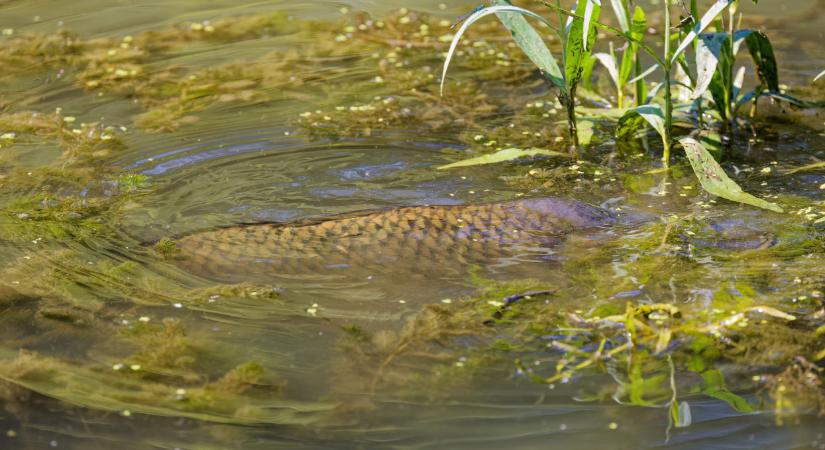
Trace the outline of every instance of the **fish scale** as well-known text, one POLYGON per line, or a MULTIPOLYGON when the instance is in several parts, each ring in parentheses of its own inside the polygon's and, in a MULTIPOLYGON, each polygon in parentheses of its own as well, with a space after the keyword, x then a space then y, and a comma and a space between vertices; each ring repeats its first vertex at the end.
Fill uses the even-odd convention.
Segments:
POLYGON ((180 238, 177 243, 182 255, 178 262, 187 270, 214 279, 232 279, 283 274, 309 274, 348 267, 379 267, 383 270, 421 270, 458 264, 479 263, 529 248, 555 244, 559 236, 575 229, 600 226, 612 220, 610 214, 598 208, 579 202, 552 198, 542 198, 481 205, 417 206, 362 213, 304 224, 257 224, 231 227, 197 233, 180 238))

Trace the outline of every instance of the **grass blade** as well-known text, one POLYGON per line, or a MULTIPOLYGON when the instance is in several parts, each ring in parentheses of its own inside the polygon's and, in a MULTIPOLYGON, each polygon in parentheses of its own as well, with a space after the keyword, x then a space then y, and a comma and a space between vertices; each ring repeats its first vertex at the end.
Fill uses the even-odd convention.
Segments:
POLYGON ((515 148, 507 148, 494 153, 464 160, 437 167, 438 170, 489 164, 511 161, 517 159, 525 157, 531 157, 540 155, 554 157, 564 157, 568 159, 569 155, 555 151, 535 148, 526 150, 515 148))
POLYGON ((611 5, 618 22, 621 30, 625 33, 630 33, 630 24, 628 18, 628 12, 623 4, 622 0, 611 0, 611 5))
POLYGON ((815 82, 817 81, 824 76, 825 76, 825 70, 824 70, 814 77, 813 82, 815 82))
POLYGON ((690 137, 678 139, 684 149, 692 167, 704 190, 714 195, 733 201, 746 204, 781 213, 783 209, 776 204, 758 198, 743 191, 739 185, 728 177, 722 168, 714 159, 701 143, 690 137))
POLYGON ((595 42, 596 34, 595 26, 590 26, 594 22, 598 20, 600 10, 599 6, 592 3, 588 0, 583 0, 578 3, 576 11, 576 17, 572 17, 572 21, 569 26, 568 37, 564 50, 565 54, 565 78, 567 91, 572 92, 580 79, 583 65, 586 60, 590 57, 590 53, 587 48, 592 48, 595 42), (593 8, 591 15, 587 21, 583 16, 584 10, 589 7, 593 8), (584 35, 585 25, 589 31, 586 37, 587 42, 585 42, 584 35))
POLYGON ((676 60, 681 54, 715 19, 718 15, 728 7, 733 0, 717 0, 708 10, 688 34, 684 38, 676 49, 671 58, 671 64, 676 61, 676 60))
MULTIPOLYGON (((440 89, 442 95, 447 72, 451 61, 460 40, 463 35, 471 25, 480 19, 488 15, 509 12, 516 13, 532 17, 552 27, 548 21, 541 16, 531 11, 518 7, 507 5, 498 5, 484 8, 472 14, 464 21, 459 29, 454 36, 447 54, 443 68, 440 89)), ((533 60, 541 70, 549 75, 555 72, 559 74, 561 73, 551 54, 549 60, 543 59, 538 62, 533 60)), ((549 49, 546 53, 549 54, 549 49)))
POLYGON ((630 84, 634 83, 644 78, 654 72, 659 66, 660 65, 653 65, 635 77, 627 81, 629 82, 626 83, 630 84))

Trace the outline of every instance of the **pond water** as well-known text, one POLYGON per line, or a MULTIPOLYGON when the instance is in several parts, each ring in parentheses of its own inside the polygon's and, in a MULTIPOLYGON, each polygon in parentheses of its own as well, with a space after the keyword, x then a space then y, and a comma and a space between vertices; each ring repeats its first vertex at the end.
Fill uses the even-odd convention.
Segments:
MULTIPOLYGON (((565 152, 563 116, 551 92, 492 18, 470 35, 440 98, 438 80, 450 23, 479 2, 418 2, 412 12, 400 1, 207 2, 0 1, 0 334, 0 447, 5 448, 231 449, 328 448, 825 448, 822 369, 825 275, 825 170, 805 166, 825 159, 825 123, 818 111, 790 109, 763 100, 752 130, 738 129, 723 164, 745 190, 783 205, 784 215, 716 199, 703 192, 680 155, 669 173, 659 169, 658 137, 615 143, 610 122, 596 120, 593 142, 575 158, 558 157, 446 170, 437 167, 502 147, 542 147, 565 152), (210 275, 189 270, 177 239, 195 233, 250 223, 304 222, 405 206, 482 204, 534 197, 564 197, 610 209, 618 219, 610 225, 573 231, 549 246, 469 264, 459 262, 448 245, 407 264, 354 261, 332 270, 238 271, 210 275), (679 406, 692 420, 675 428, 670 410, 679 406)), ((824 85, 810 82, 825 66, 823 2, 802 0, 747 6, 743 26, 762 28, 775 44, 782 82, 809 98, 825 99, 824 85)), ((609 86, 602 73, 595 88, 609 86)))

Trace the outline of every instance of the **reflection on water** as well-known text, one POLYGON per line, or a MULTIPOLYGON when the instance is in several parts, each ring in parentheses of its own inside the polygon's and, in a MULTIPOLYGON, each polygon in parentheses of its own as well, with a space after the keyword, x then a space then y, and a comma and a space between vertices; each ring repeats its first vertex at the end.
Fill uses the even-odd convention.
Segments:
MULTIPOLYGON (((760 139, 743 139, 731 161, 749 191, 779 197, 797 213, 781 216, 709 199, 677 165, 671 178, 646 170, 653 155, 618 149, 606 133, 580 161, 552 160, 444 171, 436 167, 499 145, 544 146, 560 133, 552 96, 502 35, 469 46, 461 75, 449 80, 447 96, 439 98, 434 74, 442 58, 426 33, 447 33, 454 17, 476 5, 428 1, 415 7, 437 16, 423 29, 414 15, 391 13, 401 2, 209 3, 181 0, 166 4, 101 2, 0 2, 0 28, 9 40, 66 27, 78 34, 16 42, 20 52, 0 53, 9 68, 0 78, 0 154, 1 250, 0 307, 0 445, 4 448, 580 448, 815 448, 823 444, 822 419, 804 411, 780 428, 771 412, 734 411, 727 388, 754 404, 766 397, 752 377, 775 372, 770 346, 748 346, 721 367, 729 386, 710 395, 698 388, 699 361, 678 361, 679 372, 640 367, 641 379, 674 380, 679 401, 689 403, 693 423, 684 429, 668 426, 670 391, 633 394, 623 368, 606 360, 595 370, 549 384, 531 382, 529 373, 549 377, 571 347, 596 351, 587 338, 602 332, 585 318, 622 316, 627 300, 644 305, 672 302, 689 315, 734 313, 741 307, 766 305, 818 321, 823 287, 821 229, 823 172, 785 172, 822 159, 820 119, 812 115, 763 124, 760 139), (350 248, 328 238, 306 253, 307 240, 280 240, 284 223, 313 224, 328 216, 351 221, 371 211, 426 205, 476 205, 552 195, 608 206, 618 212, 615 224, 548 235, 546 225, 519 249, 469 258, 461 245, 500 236, 519 219, 509 212, 484 230, 445 229, 431 240, 427 232, 381 241, 378 228, 359 234, 350 248), (192 253, 220 252, 223 263, 202 272, 187 266, 192 253), (245 23, 235 36, 220 26, 225 17, 255 17, 275 11, 285 13, 245 23), (290 255, 321 261, 286 271, 273 262, 290 255), (235 226, 278 223, 251 241, 248 235, 270 225, 235 226), (243 233, 241 243, 215 229, 243 233), (821 203, 805 211, 803 199, 821 203), (411 45, 398 40, 419 33, 411 45), (377 33, 358 35, 359 25, 377 33)), ((804 84, 822 68, 821 17, 811 14, 789 26, 773 14, 792 17, 815 1, 760 5, 750 20, 767 28, 783 61, 783 83, 804 84)), ((791 329, 777 339, 794 351, 822 344, 791 329)), ((764 114, 783 118, 782 111, 767 105, 764 114)), ((387 234, 403 227, 387 219, 387 234)))

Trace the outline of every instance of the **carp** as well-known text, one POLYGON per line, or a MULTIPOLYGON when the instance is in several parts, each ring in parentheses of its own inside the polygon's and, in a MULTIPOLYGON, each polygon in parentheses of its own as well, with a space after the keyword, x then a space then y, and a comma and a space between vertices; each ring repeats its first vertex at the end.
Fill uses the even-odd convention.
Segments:
POLYGON ((495 259, 532 252, 541 253, 558 244, 564 235, 575 230, 600 227, 615 221, 613 215, 605 210, 581 202, 555 198, 536 198, 497 203, 470 205, 418 206, 354 213, 345 216, 293 223, 268 223, 234 226, 188 235, 176 240, 181 256, 179 263, 185 270, 214 279, 233 279, 266 275, 327 273, 336 269, 392 266, 393 270, 426 270, 429 266, 481 263, 495 259))

